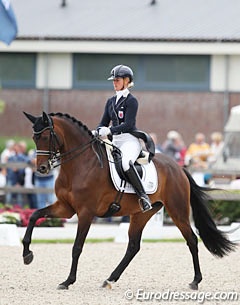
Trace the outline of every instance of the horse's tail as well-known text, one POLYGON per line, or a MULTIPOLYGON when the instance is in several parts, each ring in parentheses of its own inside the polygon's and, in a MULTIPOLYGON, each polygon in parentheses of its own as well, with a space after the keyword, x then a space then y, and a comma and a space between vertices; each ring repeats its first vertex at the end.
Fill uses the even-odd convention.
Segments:
POLYGON ((194 222, 200 236, 204 244, 209 251, 215 256, 222 257, 235 249, 235 244, 229 240, 227 238, 224 233, 217 229, 216 225, 213 220, 207 207, 207 203, 212 198, 205 192, 212 190, 211 188, 203 187, 198 186, 190 174, 186 169, 183 169, 189 181, 190 185, 190 199, 192 210, 194 222))

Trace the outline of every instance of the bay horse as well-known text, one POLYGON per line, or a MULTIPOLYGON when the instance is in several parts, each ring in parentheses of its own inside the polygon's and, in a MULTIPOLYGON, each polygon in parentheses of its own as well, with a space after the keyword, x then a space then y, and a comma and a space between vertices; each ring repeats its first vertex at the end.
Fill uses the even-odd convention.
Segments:
MULTIPOLYGON (((35 211, 30 218, 23 241, 23 258, 25 264, 30 264, 33 259, 33 254, 30 248, 32 233, 36 221, 42 217, 49 217, 70 218, 76 213, 78 218, 78 228, 72 251, 72 262, 69 275, 65 281, 58 285, 58 289, 66 289, 76 281, 77 266, 80 255, 93 218, 109 215, 109 207, 116 197, 117 191, 114 187, 109 174, 109 165, 106 152, 100 139, 96 136, 81 122, 67 114, 57 113, 48 114, 43 112, 41 116, 36 116, 23 112, 33 125, 33 139, 36 145, 37 163, 37 169, 41 174, 48 173, 58 161, 61 168, 55 184, 56 202, 44 208, 35 211)), ((202 278, 198 254, 198 240, 190 225, 189 215, 191 206, 194 221, 199 235, 207 249, 215 256, 222 257, 234 250, 234 246, 216 226, 207 208, 209 197, 207 191, 211 190, 197 185, 187 170, 181 167, 173 160, 163 154, 156 154, 153 159, 158 175, 158 186, 156 192, 150 196, 153 208, 146 213, 142 213, 136 194, 129 194, 123 193, 120 210, 116 212, 114 216, 130 215, 129 238, 126 253, 118 265, 111 274, 103 283, 102 287, 111 287, 113 283, 117 281, 139 250, 142 232, 146 224, 152 216, 164 206, 169 215, 182 234, 188 246, 192 256, 194 271, 194 279, 189 285, 191 289, 197 290, 202 278)))

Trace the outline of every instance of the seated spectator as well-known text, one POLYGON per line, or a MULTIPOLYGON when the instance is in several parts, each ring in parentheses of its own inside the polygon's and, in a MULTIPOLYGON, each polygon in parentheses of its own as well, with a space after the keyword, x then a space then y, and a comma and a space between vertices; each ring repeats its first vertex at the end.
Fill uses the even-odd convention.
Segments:
POLYGON ((224 144, 223 137, 222 133, 218 132, 213 132, 211 135, 211 136, 210 154, 207 160, 209 164, 210 168, 212 164, 214 164, 221 155, 223 150, 224 144))
POLYGON ((162 146, 163 150, 163 153, 167 155, 173 159, 180 165, 184 165, 184 159, 186 148, 181 136, 177 131, 173 130, 172 130, 167 133, 167 138, 165 142, 164 142, 162 146))
POLYGON ((196 168, 207 168, 208 164, 207 160, 210 154, 210 146, 209 144, 205 142, 205 135, 202 133, 197 133, 195 136, 195 142, 191 143, 186 152, 185 159, 185 165, 190 165, 196 168))

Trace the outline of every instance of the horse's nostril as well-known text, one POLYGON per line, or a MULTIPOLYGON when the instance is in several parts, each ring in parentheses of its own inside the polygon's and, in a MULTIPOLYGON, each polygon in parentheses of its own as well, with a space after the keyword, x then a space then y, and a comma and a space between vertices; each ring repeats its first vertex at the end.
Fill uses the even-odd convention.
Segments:
POLYGON ((39 170, 40 173, 46 173, 47 169, 47 166, 45 165, 40 165, 39 170))

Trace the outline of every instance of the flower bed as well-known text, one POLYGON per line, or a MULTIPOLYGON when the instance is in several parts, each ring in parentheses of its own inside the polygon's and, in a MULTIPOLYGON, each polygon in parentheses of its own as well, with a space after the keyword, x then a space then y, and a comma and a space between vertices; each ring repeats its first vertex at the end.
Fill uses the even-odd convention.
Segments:
MULTIPOLYGON (((8 206, 3 206, 0 210, 0 224, 15 224, 20 227, 25 227, 28 225, 30 217, 35 210, 36 209, 22 208, 16 205, 12 207, 8 206)), ((65 221, 65 219, 55 218, 41 218, 36 221, 36 226, 43 227, 62 227, 65 221)))

